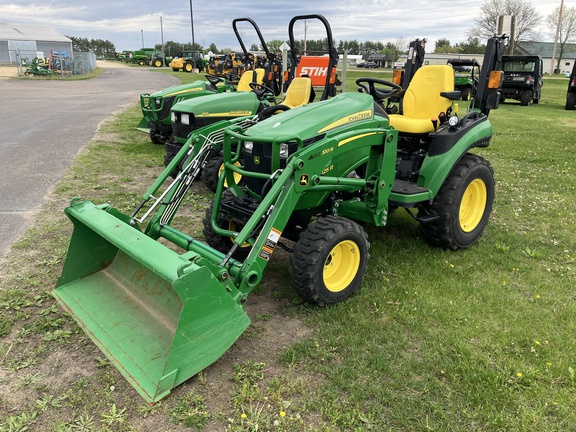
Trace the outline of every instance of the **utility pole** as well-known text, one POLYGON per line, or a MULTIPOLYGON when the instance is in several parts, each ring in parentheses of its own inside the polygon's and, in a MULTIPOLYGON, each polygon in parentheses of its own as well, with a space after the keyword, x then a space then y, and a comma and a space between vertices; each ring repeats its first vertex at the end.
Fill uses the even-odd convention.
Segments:
POLYGON ((557 25, 552 56, 551 62, 550 75, 552 76, 554 72, 554 65, 557 47, 562 17, 563 5, 564 0, 561 0, 561 2, 559 10, 559 15, 557 25))
POLYGON ((162 57, 163 57, 162 61, 165 62, 164 42, 163 35, 163 18, 164 17, 160 16, 160 20, 161 36, 161 47, 162 57))
POLYGON ((193 51, 194 49, 195 42, 194 33, 193 14, 193 7, 192 0, 190 0, 190 8, 191 26, 192 44, 191 50, 193 51))
POLYGON ((305 18, 304 23, 304 45, 303 49, 304 53, 303 55, 306 56, 307 54, 307 21, 305 18))
POLYGON ((142 48, 144 48, 144 42, 143 29, 141 29, 142 44, 142 48))

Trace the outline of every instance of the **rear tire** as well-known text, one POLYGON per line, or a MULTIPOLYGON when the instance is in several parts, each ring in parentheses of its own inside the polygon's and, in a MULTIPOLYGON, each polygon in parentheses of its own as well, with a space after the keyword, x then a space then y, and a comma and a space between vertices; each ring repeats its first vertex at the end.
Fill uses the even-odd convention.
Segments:
POLYGON ((521 94, 520 99, 520 104, 523 106, 528 106, 532 100, 532 92, 530 91, 525 91, 521 94))
POLYGON ((426 214, 433 214, 438 215, 439 219, 429 222, 420 224, 420 232, 424 239, 431 245, 453 250, 465 249, 475 243, 483 233, 491 212, 494 198, 494 186, 493 167, 483 158, 473 154, 466 154, 448 176, 432 203, 424 208, 426 214))
MULTIPOLYGON (((229 252, 234 243, 232 238, 226 236, 222 236, 214 232, 211 223, 211 217, 214 210, 214 199, 206 210, 205 217, 203 220, 204 229, 203 231, 207 244, 213 248, 225 254, 229 252)), ((239 232, 243 225, 241 222, 230 219, 220 211, 217 217, 217 223, 218 227, 239 232)), ((251 250, 251 246, 248 243, 237 248, 232 257, 241 260, 245 259, 249 254, 251 250)), ((221 204, 233 203, 234 199, 234 196, 231 191, 225 190, 222 195, 221 204)))
POLYGON ((157 60, 154 61, 154 66, 157 67, 161 67, 163 65, 162 62, 162 61, 157 59, 157 60))
POLYGON ((184 66, 184 70, 189 73, 191 73, 193 70, 193 64, 189 62, 186 62, 184 66))
POLYGON ((567 110, 573 110, 576 104, 576 93, 572 92, 570 93, 568 93, 565 108, 567 110))
POLYGON ((307 229, 301 233, 300 237, 294 248, 294 252, 290 259, 290 274, 294 290, 304 299, 321 306, 327 306, 344 300, 353 294, 357 289, 367 268, 369 257, 369 244, 366 233, 360 225, 348 219, 332 216, 319 218, 308 225, 307 229))
POLYGON ((467 87, 462 90, 462 95, 461 99, 464 101, 466 101, 470 100, 471 93, 471 89, 468 87, 467 87))

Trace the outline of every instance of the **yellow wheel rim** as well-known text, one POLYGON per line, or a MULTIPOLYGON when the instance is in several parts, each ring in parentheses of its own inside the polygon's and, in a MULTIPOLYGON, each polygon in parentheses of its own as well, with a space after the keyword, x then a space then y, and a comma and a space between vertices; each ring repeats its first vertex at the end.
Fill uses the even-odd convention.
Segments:
MULTIPOLYGON (((228 229, 231 231, 238 232, 241 230, 239 226, 237 225, 235 221, 231 220, 230 222, 229 220, 229 225, 228 229)), ((242 248, 250 247, 251 246, 250 243, 246 242, 239 246, 242 248)), ((235 239, 234 237, 230 237, 230 239, 233 243, 235 239)))
POLYGON ((471 232, 477 227, 483 217, 486 206, 487 198, 487 189, 485 183, 480 179, 474 179, 468 186, 462 197, 459 214, 459 220, 461 229, 465 232, 471 232))
POLYGON ((355 277, 359 269, 361 256, 358 245, 354 242, 350 240, 345 240, 336 245, 331 251, 325 260, 323 272, 323 280, 327 289, 332 292, 339 292, 348 287, 355 277))
MULTIPOLYGON (((236 184, 237 184, 241 181, 242 177, 242 175, 236 172, 234 172, 233 176, 236 184)), ((224 164, 222 164, 219 169, 218 174, 218 178, 224 169, 224 164)), ((238 161, 234 163, 234 166, 240 167, 242 165, 238 161)), ((224 183, 224 187, 228 187, 227 181, 225 179, 224 183)))

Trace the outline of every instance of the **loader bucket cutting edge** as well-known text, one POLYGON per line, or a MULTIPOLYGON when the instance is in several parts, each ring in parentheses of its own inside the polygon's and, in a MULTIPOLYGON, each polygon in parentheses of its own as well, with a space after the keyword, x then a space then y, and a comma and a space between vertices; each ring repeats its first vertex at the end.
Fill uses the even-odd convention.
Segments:
POLYGON ((97 206, 88 201, 67 208, 66 213, 75 225, 62 275, 53 293, 58 302, 70 313, 80 326, 146 401, 155 402, 166 396, 171 389, 185 381, 215 361, 224 354, 250 324, 250 320, 242 308, 208 268, 196 265, 122 221, 107 208, 97 206))

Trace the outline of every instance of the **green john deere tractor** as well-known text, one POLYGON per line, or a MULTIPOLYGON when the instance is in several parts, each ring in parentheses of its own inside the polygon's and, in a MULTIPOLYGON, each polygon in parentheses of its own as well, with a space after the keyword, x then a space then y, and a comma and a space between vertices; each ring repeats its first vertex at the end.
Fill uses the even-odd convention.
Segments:
MULTIPOLYGON (((313 102, 315 98, 314 88, 321 88, 320 100, 326 100, 337 92, 334 77, 338 59, 338 55, 333 45, 331 26, 323 15, 294 16, 291 20, 288 28, 293 68, 288 71, 287 86, 284 99, 277 106, 275 97, 279 95, 281 88, 281 80, 276 57, 265 48, 268 59, 266 69, 255 69, 263 71, 264 81, 249 83, 252 92, 237 92, 210 98, 202 98, 186 100, 174 105, 171 112, 173 136, 166 143, 165 165, 169 163, 186 142, 190 134, 194 131, 222 120, 226 120, 259 114, 262 118, 277 110, 286 110, 313 102), (328 56, 299 56, 294 35, 294 27, 298 21, 310 21, 316 20, 323 26, 326 33, 327 49, 328 56)), ((215 190, 217 178, 220 171, 222 158, 221 149, 215 149, 207 159, 202 171, 202 179, 209 189, 215 190)), ((246 78, 246 74, 256 73, 248 70, 241 79, 246 78)))
MULTIPOLYGON (((174 105, 185 100, 197 98, 201 96, 210 96, 220 93, 230 93, 236 91, 238 82, 220 76, 206 75, 206 81, 198 80, 188 84, 183 84, 165 89, 155 93, 144 93, 140 95, 140 103, 143 117, 136 127, 137 129, 150 134, 151 141, 156 144, 165 144, 172 134, 172 127, 170 111, 174 105)), ((241 46, 245 47, 241 35, 236 28, 237 23, 246 21, 254 27, 262 45, 267 52, 266 44, 256 23, 251 18, 238 18, 233 21, 233 28, 241 46)), ((195 63, 187 61, 185 56, 178 59, 174 59, 171 64, 172 69, 181 67, 189 73, 193 70, 195 63)), ((240 86, 240 90, 247 91, 251 89, 247 84, 244 89, 240 86)), ((183 53, 183 55, 191 55, 194 53, 183 53)), ((263 78, 257 82, 262 83, 263 78)), ((200 60, 196 57, 196 62, 200 60)))
POLYGON ((393 208, 405 208, 419 224, 423 238, 432 245, 455 250, 472 246, 482 234, 492 209, 494 181, 491 164, 470 150, 488 146, 493 132, 487 115, 500 101, 502 37, 489 38, 478 89, 467 113, 459 118, 450 109, 461 94, 454 90, 454 71, 449 65, 425 66, 417 71, 405 92, 403 114, 387 115, 382 101, 397 93, 399 85, 374 78, 357 79, 361 92, 342 93, 331 99, 282 112, 261 120, 258 116, 220 122, 192 133, 187 143, 144 195, 140 205, 129 215, 107 205, 73 199, 65 211, 74 225, 68 255, 53 295, 147 402, 154 402, 222 356, 251 323, 242 306, 259 283, 272 254, 279 247, 291 252, 290 274, 295 291, 317 305, 329 305, 345 300, 359 288, 369 259, 369 242, 361 223, 384 227, 393 208), (224 163, 213 202, 206 211, 203 228, 207 244, 173 227, 172 221, 208 149, 221 145, 224 163), (184 167, 172 182, 170 175, 177 165, 184 167), (241 174, 246 184, 237 185, 234 174, 241 174))

